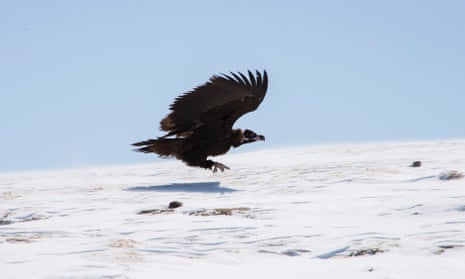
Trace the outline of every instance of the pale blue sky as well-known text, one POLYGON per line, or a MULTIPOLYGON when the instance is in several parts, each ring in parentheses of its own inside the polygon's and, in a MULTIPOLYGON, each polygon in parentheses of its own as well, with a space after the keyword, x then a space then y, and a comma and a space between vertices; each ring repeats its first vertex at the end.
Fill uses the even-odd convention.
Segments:
POLYGON ((252 129, 266 136, 267 142, 241 147, 241 151, 291 145, 465 138, 465 1, 163 1, 0 1, 0 172, 145 162, 156 161, 156 157, 131 151, 130 143, 161 135, 157 124, 168 112, 168 107, 175 97, 206 81, 212 74, 251 69, 268 70, 270 80, 268 95, 258 110, 241 119, 235 126, 252 129))

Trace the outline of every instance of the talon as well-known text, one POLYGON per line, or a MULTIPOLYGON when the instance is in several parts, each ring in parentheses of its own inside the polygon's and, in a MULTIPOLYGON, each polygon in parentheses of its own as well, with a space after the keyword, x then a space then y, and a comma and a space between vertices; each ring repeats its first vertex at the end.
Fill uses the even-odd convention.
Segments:
POLYGON ((219 170, 218 169, 222 172, 224 172, 225 169, 230 169, 229 167, 223 164, 218 162, 214 162, 213 165, 213 170, 212 168, 213 173, 215 173, 219 170))

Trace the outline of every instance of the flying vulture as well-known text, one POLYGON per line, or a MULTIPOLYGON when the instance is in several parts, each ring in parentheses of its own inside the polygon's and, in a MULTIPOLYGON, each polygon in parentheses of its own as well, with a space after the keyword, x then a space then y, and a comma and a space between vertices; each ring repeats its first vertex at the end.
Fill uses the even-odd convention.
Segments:
POLYGON ((138 147, 135 151, 146 153, 155 153, 163 157, 174 157, 185 162, 187 165, 210 169, 214 172, 230 168, 226 165, 207 159, 210 156, 225 154, 232 147, 237 147, 244 144, 266 139, 263 135, 259 135, 248 129, 233 129, 233 125, 238 118, 247 113, 256 110, 265 97, 268 85, 268 77, 266 71, 262 73, 256 71, 255 75, 249 70, 247 76, 241 73, 232 73, 212 76, 209 81, 176 98, 170 108, 171 112, 160 122, 160 129, 167 132, 164 136, 132 144, 138 147))

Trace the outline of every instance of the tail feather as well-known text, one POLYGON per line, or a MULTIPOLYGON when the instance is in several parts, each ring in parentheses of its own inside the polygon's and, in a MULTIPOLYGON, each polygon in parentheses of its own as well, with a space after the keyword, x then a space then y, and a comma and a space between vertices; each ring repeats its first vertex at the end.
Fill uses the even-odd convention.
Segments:
POLYGON ((144 141, 138 142, 131 145, 139 147, 141 147, 134 150, 136 151, 146 153, 155 153, 163 157, 174 156, 176 158, 182 148, 183 143, 184 139, 166 139, 160 138, 158 139, 151 139, 144 141))

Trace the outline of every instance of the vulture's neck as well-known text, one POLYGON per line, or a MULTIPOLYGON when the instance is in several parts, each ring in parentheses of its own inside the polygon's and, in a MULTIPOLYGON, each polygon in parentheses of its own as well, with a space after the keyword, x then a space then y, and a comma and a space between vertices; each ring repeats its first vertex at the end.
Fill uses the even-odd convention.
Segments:
POLYGON ((233 147, 237 147, 241 145, 244 141, 244 136, 242 130, 238 129, 233 129, 231 135, 230 140, 231 144, 233 147))

